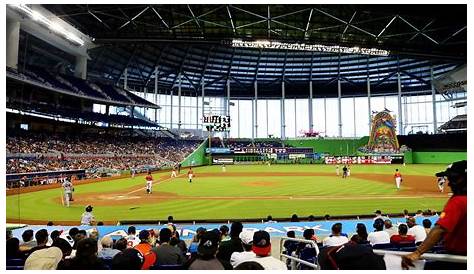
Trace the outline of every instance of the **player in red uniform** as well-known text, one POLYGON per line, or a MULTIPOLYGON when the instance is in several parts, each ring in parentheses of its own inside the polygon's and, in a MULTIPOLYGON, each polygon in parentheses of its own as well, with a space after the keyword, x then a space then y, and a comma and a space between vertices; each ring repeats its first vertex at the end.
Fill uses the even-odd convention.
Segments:
POLYGON ((153 177, 152 176, 150 170, 145 178, 146 180, 146 190, 147 194, 151 194, 152 192, 153 177))
POLYGON ((398 191, 400 189, 400 185, 402 181, 402 176, 398 169, 396 169, 396 171, 394 175, 395 180, 397 188, 398 191))
POLYGON ((193 176, 193 172, 192 168, 189 168, 189 171, 187 173, 189 181, 189 183, 192 183, 192 179, 194 175, 193 176))

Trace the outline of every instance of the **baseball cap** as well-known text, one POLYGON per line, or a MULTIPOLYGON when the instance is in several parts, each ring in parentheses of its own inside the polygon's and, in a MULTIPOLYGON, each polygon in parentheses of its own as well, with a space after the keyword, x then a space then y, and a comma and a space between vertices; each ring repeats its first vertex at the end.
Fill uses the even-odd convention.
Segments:
POLYGON ((439 172, 434 175, 438 177, 443 177, 453 175, 462 175, 467 173, 467 162, 468 161, 465 160, 461 161, 455 162, 449 165, 445 171, 439 172))
POLYGON ((35 251, 26 259, 24 267, 25 270, 53 270, 57 269, 58 264, 61 260, 63 255, 61 249, 57 247, 50 247, 35 251))
POLYGON ((91 212, 93 209, 94 208, 90 205, 88 205, 85 210, 87 212, 91 212))
POLYGON ((271 247, 270 236, 268 232, 261 230, 256 232, 255 232, 253 236, 253 244, 252 251, 258 256, 267 256, 269 255, 271 251, 271 247))
POLYGON ((212 231, 206 231, 202 236, 199 243, 198 248, 198 253, 201 255, 214 255, 218 248, 218 243, 219 239, 218 234, 212 231))
POLYGON ((141 230, 139 233, 139 238, 140 240, 144 239, 148 239, 150 236, 150 234, 148 230, 144 229, 145 230, 141 230))
POLYGON ((377 210, 373 213, 377 214, 381 214, 382 213, 381 210, 377 210))
POLYGON ((247 245, 252 245, 253 241, 254 232, 252 231, 244 230, 246 231, 242 231, 239 235, 240 240, 241 238, 242 243, 246 244, 247 245))

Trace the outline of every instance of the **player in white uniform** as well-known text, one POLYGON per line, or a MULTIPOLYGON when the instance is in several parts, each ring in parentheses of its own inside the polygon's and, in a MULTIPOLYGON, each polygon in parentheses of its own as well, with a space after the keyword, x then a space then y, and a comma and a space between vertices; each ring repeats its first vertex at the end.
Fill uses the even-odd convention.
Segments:
POLYGON ((336 175, 339 176, 340 174, 339 165, 336 165, 336 175))
POLYGON ((443 177, 438 177, 437 179, 438 183, 438 187, 440 191, 440 192, 444 192, 445 178, 443 177))
POLYGON ((226 172, 226 167, 224 163, 222 166, 222 172, 226 172))
POLYGON ((171 178, 176 178, 177 176, 176 167, 173 167, 171 175, 171 178))
POLYGON ((64 203, 68 208, 70 205, 70 201, 72 201, 72 195, 73 187, 72 183, 67 179, 69 178, 65 178, 62 185, 64 191, 63 200, 64 198, 64 203))
POLYGON ((92 213, 93 207, 90 205, 88 205, 85 210, 81 217, 81 225, 89 225, 87 226, 95 225, 95 218, 93 214, 92 213))

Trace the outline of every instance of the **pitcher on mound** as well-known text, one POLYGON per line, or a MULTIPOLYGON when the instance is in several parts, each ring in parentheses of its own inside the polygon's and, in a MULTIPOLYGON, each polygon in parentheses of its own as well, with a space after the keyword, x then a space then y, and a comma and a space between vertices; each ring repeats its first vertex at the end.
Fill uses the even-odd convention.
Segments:
POLYGON ((146 181, 146 192, 147 194, 151 194, 152 192, 153 177, 152 176, 150 171, 149 171, 147 176, 145 177, 146 181))

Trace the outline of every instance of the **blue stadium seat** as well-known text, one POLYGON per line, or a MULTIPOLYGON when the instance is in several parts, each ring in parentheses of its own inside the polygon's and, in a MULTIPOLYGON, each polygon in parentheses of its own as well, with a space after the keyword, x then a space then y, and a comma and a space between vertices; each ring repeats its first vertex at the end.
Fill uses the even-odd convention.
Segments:
MULTIPOLYGON (((317 264, 317 256, 315 248, 311 247, 306 247, 308 248, 305 248, 300 251, 300 255, 299 257, 300 259, 310 263, 317 264)), ((302 264, 299 264, 298 269, 300 270, 313 269, 309 267, 302 264)))
POLYGON ((394 250, 398 249, 397 247, 390 243, 385 243, 387 244, 376 244, 371 247, 374 249, 378 249, 391 250, 396 249, 394 250))

